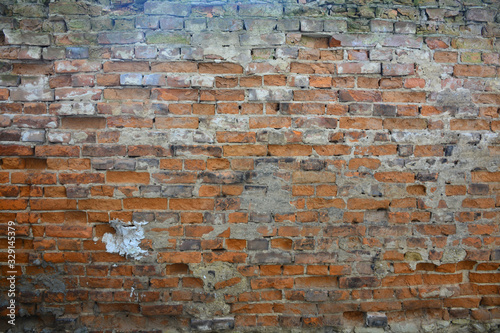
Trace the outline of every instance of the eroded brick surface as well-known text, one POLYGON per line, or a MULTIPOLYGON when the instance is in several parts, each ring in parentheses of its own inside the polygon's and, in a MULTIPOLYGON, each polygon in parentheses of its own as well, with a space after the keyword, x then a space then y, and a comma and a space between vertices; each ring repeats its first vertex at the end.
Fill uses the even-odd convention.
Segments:
MULTIPOLYGON (((7 0, 0 7, 0 226, 5 237, 8 221, 16 221, 18 327, 36 331, 129 332, 255 330, 376 332, 499 331, 499 205, 500 176, 499 5, 497 1, 279 1, 259 3, 229 0, 205 3, 192 1, 61 1, 29 3, 7 0), (107 250, 103 235, 114 232, 110 220, 145 222, 139 261, 107 250)), ((3 278, 1 304, 5 304, 8 285, 3 278)))

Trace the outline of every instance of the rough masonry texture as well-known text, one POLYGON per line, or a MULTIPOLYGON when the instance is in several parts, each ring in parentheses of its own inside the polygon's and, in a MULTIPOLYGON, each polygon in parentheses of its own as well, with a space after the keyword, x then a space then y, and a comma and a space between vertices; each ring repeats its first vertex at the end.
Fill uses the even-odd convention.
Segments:
MULTIPOLYGON (((133 332, 243 331, 302 332, 498 332, 500 323, 500 194, 500 24, 498 0, 374 0, 176 1, 110 0, 83 1, 5 0, 0 4, 0 223, 5 236, 9 220, 17 223, 17 319, 15 328, 6 323, 7 264, 1 267, 1 331, 20 332, 133 332)), ((2 263, 7 262, 7 238, 2 236, 2 263)))

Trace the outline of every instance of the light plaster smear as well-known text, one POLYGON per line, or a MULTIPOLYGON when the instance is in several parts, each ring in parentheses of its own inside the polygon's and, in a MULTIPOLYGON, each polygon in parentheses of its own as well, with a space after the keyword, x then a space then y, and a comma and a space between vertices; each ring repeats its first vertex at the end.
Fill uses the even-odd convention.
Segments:
POLYGON ((139 222, 135 221, 131 222, 126 222, 116 219, 111 221, 110 220, 110 225, 116 230, 116 234, 106 233, 103 235, 102 240, 106 245, 106 251, 110 253, 117 253, 128 258, 129 257, 138 260, 142 259, 147 253, 147 251, 140 248, 141 240, 145 238, 143 226, 149 222, 139 222))

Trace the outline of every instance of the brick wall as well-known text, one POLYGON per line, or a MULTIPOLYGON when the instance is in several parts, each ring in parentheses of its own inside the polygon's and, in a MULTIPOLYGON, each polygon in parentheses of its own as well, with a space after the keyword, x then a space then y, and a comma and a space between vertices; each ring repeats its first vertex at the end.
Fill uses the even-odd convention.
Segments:
MULTIPOLYGON (((284 0, 261 3, 231 0, 216 2, 107 0, 68 2, 5 1, 0 6, 0 156, 0 223, 5 236, 8 221, 16 221, 18 328, 98 332, 163 332, 167 330, 284 329, 369 332, 452 331, 499 330, 500 239, 499 234, 500 179, 499 4, 496 0, 344 1, 284 0), (148 222, 127 227, 120 222, 148 222)), ((6 314, 7 266, 3 264, 1 310, 6 314)), ((0 239, 5 250, 7 238, 0 239)))

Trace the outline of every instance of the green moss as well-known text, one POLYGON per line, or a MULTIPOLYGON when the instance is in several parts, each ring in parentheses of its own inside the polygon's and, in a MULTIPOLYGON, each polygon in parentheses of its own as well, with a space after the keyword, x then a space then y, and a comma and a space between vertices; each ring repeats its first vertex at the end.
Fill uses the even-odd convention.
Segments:
POLYGON ((273 49, 257 49, 252 52, 252 59, 255 60, 264 60, 273 59, 274 57, 275 50, 273 49))
POLYGON ((367 18, 375 18, 375 14, 374 9, 367 6, 363 6, 358 8, 358 13, 360 17, 367 18))
POLYGON ((370 30, 369 21, 365 19, 355 19, 353 20, 349 20, 347 23, 347 31, 350 32, 369 32, 370 30))
POLYGON ((392 8, 387 8, 377 7, 376 10, 376 17, 384 19, 396 19, 398 15, 398 11, 392 8))
POLYGON ((290 17, 298 17, 296 16, 305 17, 322 17, 327 15, 327 11, 326 8, 319 8, 303 6, 286 6, 285 9, 285 16, 290 17))
POLYGON ((87 19, 72 19, 70 20, 66 20, 66 22, 68 30, 88 31, 91 29, 91 24, 89 20, 87 19))
POLYGON ((102 31, 111 30, 113 27, 113 23, 110 17, 99 17, 99 18, 95 18, 91 19, 91 22, 92 30, 97 31, 102 31))
POLYGON ((190 36, 186 34, 177 33, 157 32, 146 35, 146 42, 149 44, 179 44, 186 45, 190 44, 190 36))
POLYGON ((421 261, 422 259, 422 255, 421 257, 420 253, 414 252, 409 252, 405 253, 405 257, 404 255, 406 261, 421 261))
POLYGON ((462 62, 473 63, 480 63, 482 62, 481 57, 481 53, 479 52, 465 52, 464 54, 463 52, 461 58, 462 62))
POLYGON ((113 30, 121 30, 119 31, 128 30, 134 30, 135 26, 135 24, 134 20, 130 19, 115 19, 114 21, 114 25, 113 30))

